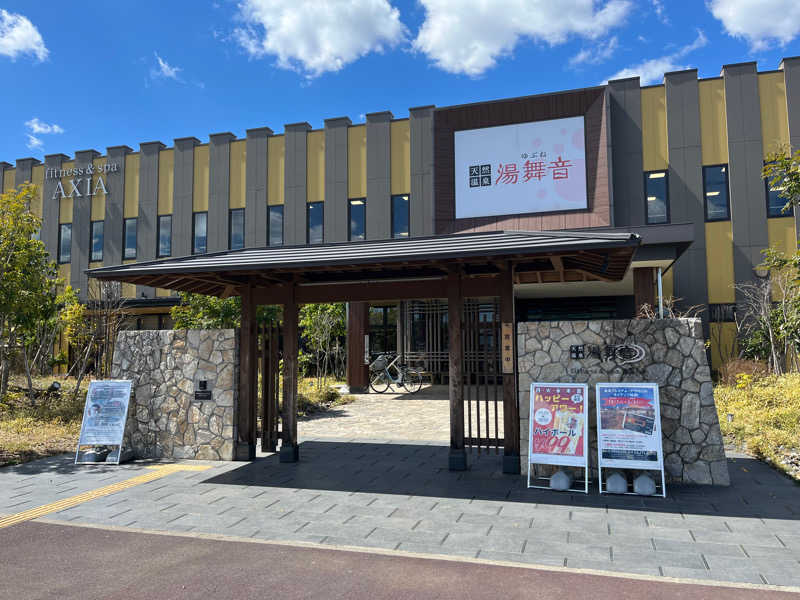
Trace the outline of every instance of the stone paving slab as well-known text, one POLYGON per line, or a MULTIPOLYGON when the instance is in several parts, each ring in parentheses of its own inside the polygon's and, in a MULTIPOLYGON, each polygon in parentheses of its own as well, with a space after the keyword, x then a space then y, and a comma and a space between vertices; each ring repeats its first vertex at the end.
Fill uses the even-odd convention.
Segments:
MULTIPOLYGON (((730 488, 669 486, 667 499, 572 494, 526 489, 523 478, 501 474, 499 456, 470 454, 471 470, 457 474, 446 470, 448 447, 427 442, 345 441, 318 439, 301 444, 299 464, 284 464, 269 455, 250 463, 214 463, 207 472, 180 472, 47 516, 51 520, 177 532, 192 531, 282 541, 370 547, 541 564, 728 581, 800 586, 800 487, 757 461, 740 455, 728 459, 733 482, 730 488)), ((13 488, 42 505, 65 496, 59 492, 70 487, 83 492, 140 474, 148 464, 138 463, 98 469, 71 465, 68 455, 0 470, 0 513, 16 513, 13 488)))

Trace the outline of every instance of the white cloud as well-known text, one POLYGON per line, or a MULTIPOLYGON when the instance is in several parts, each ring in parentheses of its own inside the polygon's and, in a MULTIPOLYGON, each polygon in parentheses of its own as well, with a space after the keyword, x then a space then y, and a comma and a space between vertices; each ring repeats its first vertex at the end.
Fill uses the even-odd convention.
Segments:
POLYGON ((577 54, 570 59, 570 66, 574 67, 583 64, 599 64, 606 61, 611 58, 618 47, 618 38, 615 35, 606 42, 601 43, 591 48, 584 48, 577 54))
POLYGON ((34 134, 59 134, 64 133, 64 129, 56 123, 50 124, 41 121, 38 117, 35 117, 30 120, 25 122, 25 126, 34 134))
POLYGON ((702 31, 698 29, 697 36, 693 42, 680 48, 676 52, 663 56, 647 60, 619 71, 605 81, 611 80, 640 76, 642 86, 658 82, 662 80, 664 73, 690 68, 681 60, 692 52, 707 45, 709 41, 702 31))
POLYGON ((774 43, 784 46, 800 35, 800 3, 796 0, 710 0, 707 5, 713 16, 721 22, 727 33, 731 36, 746 39, 752 50, 762 50, 769 47, 774 43))
POLYGON ((275 56, 278 67, 304 73, 308 78, 318 76, 325 72, 338 71, 348 64, 372 52, 382 52, 385 46, 393 47, 406 39, 407 30, 400 20, 400 12, 386 0, 350 0, 346 2, 334 0, 243 0, 239 6, 239 17, 244 25, 234 31, 233 37, 252 58, 275 56))
POLYGON ((665 8, 662 0, 651 0, 652 5, 657 17, 662 23, 667 24, 670 22, 666 14, 665 8))
POLYGON ((27 144, 26 142, 27 147, 31 150, 36 150, 36 151, 40 150, 45 146, 42 140, 30 134, 26 134, 27 138, 27 144))
POLYGON ((44 61, 48 56, 49 52, 45 45, 42 37, 37 28, 23 15, 8 12, 0 8, 0 55, 8 56, 13 60, 20 55, 29 54, 33 55, 40 61, 44 61))
POLYGON ((604 4, 591 0, 495 0, 491 2, 484 0, 420 0, 426 12, 426 17, 412 46, 430 58, 436 66, 448 72, 478 76, 494 66, 500 57, 510 55, 521 40, 528 39, 552 46, 563 43, 571 36, 595 39, 606 34, 609 30, 623 23, 631 8, 629 0, 609 0, 604 4))
POLYGON ((182 69, 180 67, 172 66, 165 60, 160 57, 157 52, 154 52, 155 57, 157 62, 156 66, 151 69, 151 78, 163 78, 172 79, 176 81, 181 81, 179 73, 182 69))

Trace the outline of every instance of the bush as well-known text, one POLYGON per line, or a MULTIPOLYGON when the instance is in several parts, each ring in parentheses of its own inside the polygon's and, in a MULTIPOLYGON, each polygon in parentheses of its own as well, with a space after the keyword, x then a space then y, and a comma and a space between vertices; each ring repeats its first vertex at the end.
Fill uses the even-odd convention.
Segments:
POLYGON ((800 478, 800 469, 793 467, 791 458, 800 450, 800 374, 795 373, 781 376, 769 376, 758 378, 743 372, 735 385, 720 385, 714 390, 722 433, 739 446, 758 457, 763 458, 796 477, 800 478), (730 422, 727 415, 732 415, 730 422))
POLYGON ((298 394, 297 401, 299 415, 307 415, 322 411, 328 410, 333 407, 348 404, 354 401, 354 397, 347 395, 342 395, 336 388, 329 386, 317 387, 312 380, 302 380, 298 388, 298 394))
POLYGON ((737 358, 727 362, 719 369, 719 383, 723 385, 737 385, 737 376, 744 374, 750 376, 754 379, 758 379, 769 375, 769 368, 765 362, 756 360, 737 358))

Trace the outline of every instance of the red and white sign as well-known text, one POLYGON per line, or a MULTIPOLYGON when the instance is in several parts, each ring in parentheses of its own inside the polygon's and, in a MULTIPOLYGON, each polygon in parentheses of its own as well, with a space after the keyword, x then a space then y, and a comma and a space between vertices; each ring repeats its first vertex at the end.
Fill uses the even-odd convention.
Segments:
POLYGON ((588 205, 586 187, 586 164, 584 118, 580 116, 567 118, 461 131, 455 132, 455 172, 456 218, 587 209, 588 205))
POLYGON ((530 399, 529 463, 584 467, 588 466, 588 388, 585 384, 535 382, 531 384, 530 399))

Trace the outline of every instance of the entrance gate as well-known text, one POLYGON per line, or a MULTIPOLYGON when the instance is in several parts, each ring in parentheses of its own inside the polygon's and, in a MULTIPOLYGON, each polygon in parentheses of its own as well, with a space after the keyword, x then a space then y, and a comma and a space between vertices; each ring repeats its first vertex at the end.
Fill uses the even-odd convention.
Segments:
POLYGON ((465 299, 463 308, 464 388, 465 446, 476 449, 478 453, 492 449, 497 453, 503 445, 502 426, 503 422, 502 409, 503 399, 500 344, 500 313, 498 299, 465 299))

